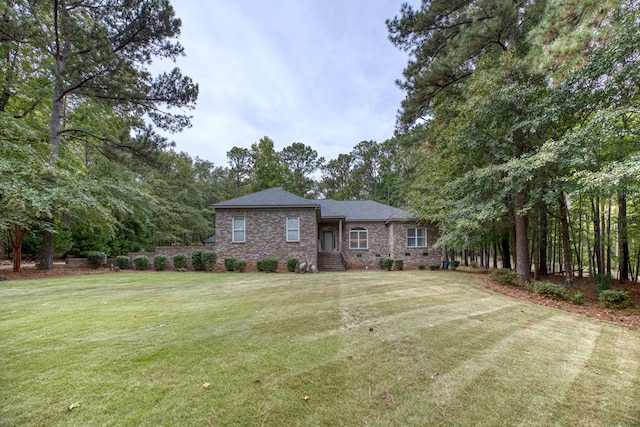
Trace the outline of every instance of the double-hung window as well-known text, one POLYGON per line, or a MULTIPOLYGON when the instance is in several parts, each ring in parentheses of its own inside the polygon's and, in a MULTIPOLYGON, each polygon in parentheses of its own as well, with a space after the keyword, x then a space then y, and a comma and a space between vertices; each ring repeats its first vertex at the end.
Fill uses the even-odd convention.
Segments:
POLYGON ((355 227, 350 230, 349 237, 349 245, 350 249, 368 249, 368 232, 366 228, 360 227, 355 227))
POLYGON ((244 243, 246 240, 246 225, 245 218, 233 218, 232 223, 232 242, 237 243, 244 243))
POLYGON ((298 217, 286 217, 286 242, 300 242, 300 222, 298 217))
POLYGON ((426 247, 426 228, 407 228, 407 247, 426 247))

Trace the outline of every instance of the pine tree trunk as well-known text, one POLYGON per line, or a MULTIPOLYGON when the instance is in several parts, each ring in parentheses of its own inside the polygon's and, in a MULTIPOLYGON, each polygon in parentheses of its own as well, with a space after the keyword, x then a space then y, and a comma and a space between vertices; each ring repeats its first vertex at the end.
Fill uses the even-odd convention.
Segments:
POLYGON ((569 287, 573 286, 572 258, 571 253, 569 232, 568 211, 564 195, 561 194, 558 198, 559 207, 560 213, 561 235, 563 254, 563 260, 565 275, 565 286, 569 287))
POLYGON ((507 235, 508 236, 503 236, 501 243, 502 253, 502 262, 503 268, 508 269, 512 269, 511 260, 510 245, 509 240, 509 236, 507 235))
POLYGON ((599 198, 593 199, 592 197, 591 201, 592 213, 592 219, 594 227, 593 234, 594 232, 594 239, 593 246, 595 258, 595 274, 604 274, 604 263, 602 251, 601 240, 602 240, 600 228, 600 209, 599 198))
POLYGON ((619 269, 620 275, 619 279, 621 283, 629 280, 629 263, 630 265, 627 223, 627 202, 626 195, 620 191, 618 194, 618 242, 620 254, 619 255, 619 269))

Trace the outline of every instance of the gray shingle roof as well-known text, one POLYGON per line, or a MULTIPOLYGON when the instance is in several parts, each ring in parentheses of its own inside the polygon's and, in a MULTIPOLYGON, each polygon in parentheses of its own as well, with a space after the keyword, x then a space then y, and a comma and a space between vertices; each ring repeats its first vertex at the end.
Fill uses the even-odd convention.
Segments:
POLYGON ((322 218, 343 218, 348 221, 382 221, 411 219, 415 216, 404 210, 370 200, 360 201, 339 201, 328 199, 309 200, 298 196, 276 187, 239 197, 212 205, 213 208, 249 208, 272 207, 320 207, 322 218))
POLYGON ((214 204, 212 208, 239 208, 278 207, 282 206, 293 207, 320 207, 317 201, 306 199, 276 187, 272 188, 243 196, 214 204))

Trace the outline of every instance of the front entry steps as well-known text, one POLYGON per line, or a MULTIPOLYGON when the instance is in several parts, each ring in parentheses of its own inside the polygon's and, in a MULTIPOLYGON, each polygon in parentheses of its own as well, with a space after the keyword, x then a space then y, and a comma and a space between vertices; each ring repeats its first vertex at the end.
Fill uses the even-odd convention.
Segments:
POLYGON ((346 269, 340 252, 318 252, 318 267, 319 271, 346 271, 346 269))

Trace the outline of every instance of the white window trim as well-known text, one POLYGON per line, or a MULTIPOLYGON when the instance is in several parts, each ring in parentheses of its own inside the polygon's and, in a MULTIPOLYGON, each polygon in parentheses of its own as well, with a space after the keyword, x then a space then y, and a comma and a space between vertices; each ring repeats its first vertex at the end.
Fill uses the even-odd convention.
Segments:
POLYGON ((242 217, 233 217, 232 220, 232 243, 245 243, 246 241, 246 218, 242 217), (236 231, 242 231, 243 239, 241 240, 236 240, 236 231), (242 220, 242 228, 238 228, 238 229, 235 228, 236 220, 242 220))
POLYGON ((406 229, 406 239, 407 247, 410 248, 423 248, 427 247, 427 232, 426 227, 411 227, 406 229), (418 230, 424 230, 424 245, 420 245, 418 240, 422 238, 418 236, 418 230), (410 245, 409 243, 409 239, 414 239, 415 241, 415 245, 410 245), (409 235, 410 230, 414 230, 414 235, 412 236, 409 235))
POLYGON ((287 242, 300 242, 300 218, 298 217, 287 217, 285 221, 285 233, 286 233, 285 237, 287 242), (289 220, 292 220, 295 219, 298 225, 294 228, 289 228, 289 220), (296 231, 297 235, 297 239, 289 239, 289 232, 291 231, 296 231))
POLYGON ((349 249, 356 250, 364 250, 368 249, 368 229, 363 227, 355 227, 349 230, 349 249), (353 232, 357 232, 359 237, 358 238, 357 243, 358 241, 358 247, 354 247, 352 243, 351 234, 353 232), (364 237, 365 247, 359 247, 360 243, 363 239, 360 238, 361 234, 364 234, 364 237))

